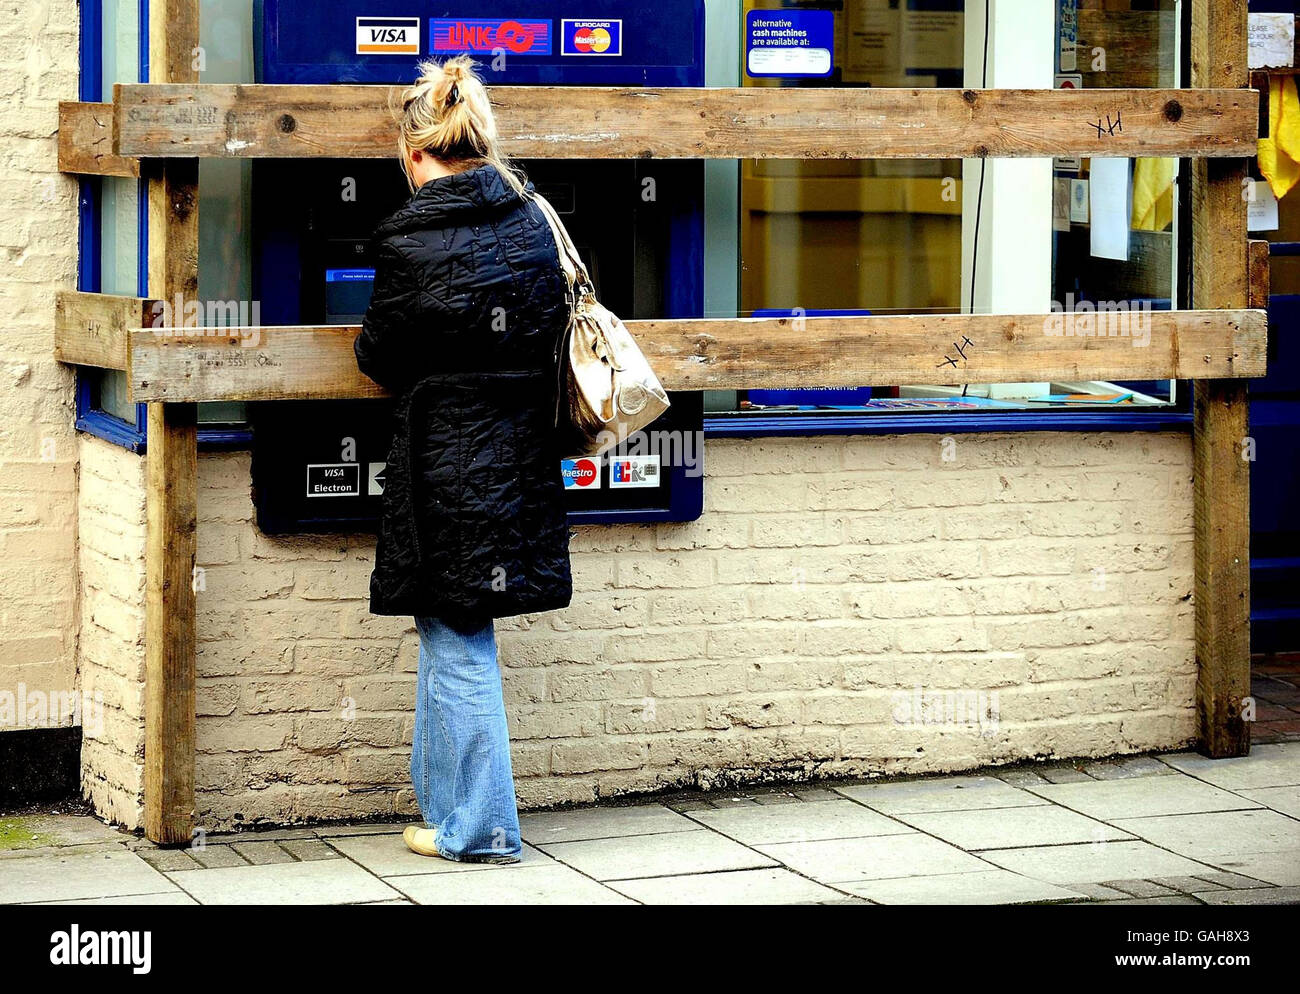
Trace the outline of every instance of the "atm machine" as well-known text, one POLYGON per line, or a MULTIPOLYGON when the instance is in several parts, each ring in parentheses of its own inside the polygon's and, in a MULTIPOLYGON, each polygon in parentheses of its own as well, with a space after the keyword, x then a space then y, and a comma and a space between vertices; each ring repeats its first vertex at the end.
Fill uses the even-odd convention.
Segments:
MULTIPOLYGON (((704 85, 704 6, 702 0, 583 0, 581 4, 468 0, 255 0, 254 16, 257 82, 330 85, 337 83, 406 84, 414 80, 418 60, 470 53, 488 85, 619 85, 698 86, 704 85)), ((555 206, 588 264, 602 302, 626 320, 703 315, 704 171, 699 160, 548 160, 518 162, 538 189, 555 206)), ((252 175, 255 292, 265 323, 273 325, 360 324, 374 283, 367 242, 378 223, 405 202, 410 191, 395 155, 387 160, 257 160, 252 175)), ((269 534, 374 530, 379 519, 392 409, 389 400, 252 404, 254 487, 259 526, 269 534)), ((702 511, 702 394, 673 392, 671 411, 602 459, 568 460, 561 466, 572 523, 693 520, 702 511)))

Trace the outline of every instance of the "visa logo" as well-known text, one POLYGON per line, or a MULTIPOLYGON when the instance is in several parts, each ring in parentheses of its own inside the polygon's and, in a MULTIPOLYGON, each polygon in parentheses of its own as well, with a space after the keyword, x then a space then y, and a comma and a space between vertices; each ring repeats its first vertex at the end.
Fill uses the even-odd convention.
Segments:
POLYGON ((551 24, 550 20, 522 19, 488 19, 432 18, 430 22, 431 51, 436 53, 457 52, 492 53, 500 50, 511 54, 548 55, 552 54, 551 24))
POLYGON ((356 54, 420 54, 420 19, 416 17, 356 17, 356 54))

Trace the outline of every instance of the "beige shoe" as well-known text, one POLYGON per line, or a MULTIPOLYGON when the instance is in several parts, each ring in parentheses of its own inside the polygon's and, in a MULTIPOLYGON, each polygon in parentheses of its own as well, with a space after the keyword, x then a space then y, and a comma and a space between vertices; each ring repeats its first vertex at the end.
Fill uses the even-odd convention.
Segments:
POLYGON ((423 856, 436 857, 442 857, 435 846, 436 834, 434 830, 415 825, 405 827, 403 834, 403 840, 410 851, 423 856))

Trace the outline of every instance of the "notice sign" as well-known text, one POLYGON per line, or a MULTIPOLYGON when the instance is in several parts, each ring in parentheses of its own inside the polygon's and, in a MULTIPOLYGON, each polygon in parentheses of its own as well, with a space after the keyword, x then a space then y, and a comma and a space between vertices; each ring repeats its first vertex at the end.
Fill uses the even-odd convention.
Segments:
POLYGON ((307 497, 350 497, 361 496, 360 464, 355 463, 345 464, 308 464, 307 469, 307 497))
POLYGON ((747 18, 746 41, 746 68, 750 77, 798 78, 827 77, 832 74, 835 39, 834 12, 827 10, 751 10, 747 18))

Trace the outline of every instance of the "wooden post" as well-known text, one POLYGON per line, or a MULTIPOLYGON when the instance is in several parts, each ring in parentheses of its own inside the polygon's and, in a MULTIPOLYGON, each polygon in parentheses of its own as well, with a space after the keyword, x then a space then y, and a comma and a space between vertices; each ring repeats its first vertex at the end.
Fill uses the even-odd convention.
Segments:
MULTIPOLYGON (((1243 701, 1250 693, 1250 591, 1249 464, 1242 456, 1248 429, 1247 385, 1241 380, 1212 380, 1196 384, 1194 408, 1195 626, 1200 750, 1210 757, 1242 756, 1249 752, 1250 728, 1242 719, 1243 701)), ((1234 308, 1248 306, 1247 205, 1242 191, 1248 168, 1244 159, 1196 160, 1192 193, 1192 264, 1193 306, 1200 308, 1234 308)), ((1196 87, 1243 87, 1247 85, 1247 0, 1193 0, 1191 11, 1191 86, 1196 87)))
MULTIPOLYGON (((194 798, 196 605, 193 578, 196 557, 197 451, 197 410, 194 404, 148 404, 144 818, 146 836, 157 843, 188 843, 193 830, 194 798)), ((147 164, 148 196, 149 295, 172 302, 198 299, 198 159, 178 159, 147 164)), ((193 60, 198 42, 199 0, 154 0, 149 11, 151 82, 196 82, 193 60)))

